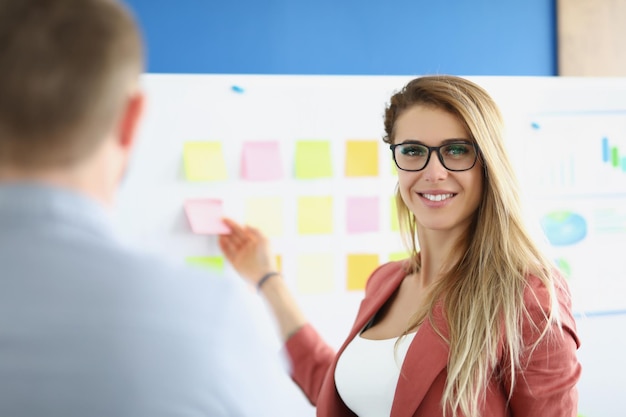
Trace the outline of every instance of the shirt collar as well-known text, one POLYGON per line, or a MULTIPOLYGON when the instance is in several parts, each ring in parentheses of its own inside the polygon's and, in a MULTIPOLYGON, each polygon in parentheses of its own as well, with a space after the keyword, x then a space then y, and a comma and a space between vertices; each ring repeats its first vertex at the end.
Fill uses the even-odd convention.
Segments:
POLYGON ((104 206, 86 195, 68 188, 35 182, 16 182, 12 183, 0 183, 0 222, 25 218, 35 221, 74 223, 84 229, 101 236, 114 236, 114 231, 111 213, 106 210, 104 206))

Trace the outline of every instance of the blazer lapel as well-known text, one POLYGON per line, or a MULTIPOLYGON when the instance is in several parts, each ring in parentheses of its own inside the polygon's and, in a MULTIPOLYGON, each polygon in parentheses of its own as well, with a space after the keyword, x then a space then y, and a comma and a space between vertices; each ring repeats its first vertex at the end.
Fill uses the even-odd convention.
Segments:
MULTIPOLYGON (((437 333, 427 318, 419 328, 413 339, 403 362, 395 393, 390 417, 412 417, 435 379, 446 367, 449 353, 449 346, 437 333)), ((447 338, 448 330, 441 303, 435 305, 434 316, 434 322, 440 332, 447 338)))
MULTIPOLYGON (((412 417, 429 389, 434 380, 447 365, 449 349, 446 342, 436 332, 427 319, 420 327, 413 339, 405 357, 396 389, 390 417, 412 417)), ((358 314, 351 332, 339 350, 331 367, 333 375, 337 360, 347 346, 398 288, 406 274, 401 262, 394 262, 382 267, 376 274, 383 275, 377 279, 371 278, 375 283, 368 291, 360 306, 358 314)), ((434 320, 438 329, 447 337, 448 331, 441 304, 435 305, 434 320)), ((329 377, 325 383, 330 384, 335 378, 329 377)), ((336 391, 332 383, 332 392, 337 396, 336 391)), ((317 415, 321 415, 319 407, 317 415)))
POLYGON ((353 327, 345 344, 346 345, 356 336, 391 297, 403 280, 406 274, 400 262, 389 264, 389 269, 394 268, 394 270, 386 271, 383 267, 377 272, 383 275, 390 274, 384 280, 370 290, 362 302, 353 327))
POLYGON ((334 374, 338 359, 348 345, 396 290, 404 278, 406 274, 401 262, 393 262, 381 266, 373 275, 370 279, 372 282, 372 287, 367 289, 366 297, 362 301, 353 327, 348 336, 338 351, 327 375, 323 383, 318 401, 316 416, 343 416, 354 415, 342 402, 336 390, 334 382, 334 374))

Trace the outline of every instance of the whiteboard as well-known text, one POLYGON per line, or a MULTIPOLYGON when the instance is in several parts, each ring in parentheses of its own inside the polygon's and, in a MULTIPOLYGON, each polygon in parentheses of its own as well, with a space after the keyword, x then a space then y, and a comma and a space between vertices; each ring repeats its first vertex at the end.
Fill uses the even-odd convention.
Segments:
MULTIPOLYGON (((374 256, 382 263, 403 249, 401 239, 393 228, 391 202, 396 182, 388 147, 382 141, 384 108, 390 96, 413 77, 403 76, 323 76, 146 74, 142 80, 148 96, 147 112, 140 129, 136 151, 122 187, 115 216, 116 225, 129 240, 143 248, 180 260, 195 256, 220 256, 215 236, 192 234, 183 207, 186 200, 194 198, 214 198, 222 201, 225 215, 245 223, 253 199, 271 198, 280 203, 281 234, 270 237, 274 250, 279 254, 285 278, 308 318, 332 346, 339 347, 351 325, 364 292, 348 289, 349 256, 359 254, 374 256), (186 179, 182 151, 188 141, 220 141, 226 168, 226 179, 194 183, 186 179), (269 141, 279 143, 282 178, 266 181, 252 181, 241 178, 241 154, 247 143, 269 141), (303 140, 329 141, 333 175, 324 178, 304 179, 294 177, 296 143, 303 140), (331 201, 331 233, 302 235, 298 229, 298 202, 305 197, 325 197, 331 201), (346 177, 347 141, 378 141, 378 172, 376 176, 346 177), (351 234, 346 227, 349 198, 377 197, 379 222, 375 231, 351 234), (301 265, 306 256, 319 256, 328 261, 318 283, 301 265)), ((502 110, 507 128, 506 143, 520 179, 529 225, 556 262, 566 271, 572 291, 582 345, 579 355, 583 368, 580 390, 580 413, 586 417, 622 417, 621 399, 626 397, 626 363, 620 353, 626 351, 626 337, 622 331, 626 324, 626 282, 623 265, 626 245, 626 78, 607 79, 548 77, 475 77, 468 77, 488 90, 502 110)), ((314 415, 314 410, 291 383, 284 386, 300 415, 314 415)))

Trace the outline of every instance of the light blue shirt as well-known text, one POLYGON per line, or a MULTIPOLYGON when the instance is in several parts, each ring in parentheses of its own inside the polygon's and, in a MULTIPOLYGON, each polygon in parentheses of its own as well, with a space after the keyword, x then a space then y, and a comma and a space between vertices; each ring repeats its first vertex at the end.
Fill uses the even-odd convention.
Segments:
POLYGON ((97 203, 72 191, 40 185, 23 183, 10 185, 0 183, 0 417, 39 417, 279 416, 286 415, 280 391, 274 388, 273 380, 284 376, 278 353, 267 343, 253 317, 250 302, 252 296, 241 280, 209 275, 130 250, 115 238, 107 213, 97 203))

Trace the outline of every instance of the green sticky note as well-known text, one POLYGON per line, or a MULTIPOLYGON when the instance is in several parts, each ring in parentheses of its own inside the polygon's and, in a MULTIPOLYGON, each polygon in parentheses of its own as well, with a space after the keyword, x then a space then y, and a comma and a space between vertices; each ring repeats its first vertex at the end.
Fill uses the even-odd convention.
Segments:
POLYGON ((332 176, 332 168, 330 142, 328 141, 301 140, 296 142, 295 153, 295 176, 299 179, 327 178, 332 176))
POLYGON ((390 253, 388 258, 390 262, 397 261, 398 261, 406 259, 410 256, 409 255, 407 252, 393 252, 395 253, 390 253))
POLYGON ((283 222, 285 217, 283 211, 283 199, 279 197, 260 197, 258 198, 251 198, 247 199, 245 207, 245 223, 256 228, 257 228, 266 235, 271 236, 283 236, 283 222))
POLYGON ((333 290, 333 286, 335 272, 332 254, 302 254, 297 257, 296 280, 296 287, 299 293, 304 294, 315 294, 328 293, 333 290))
POLYGON ((378 153, 379 145, 378 141, 372 140, 351 140, 346 142, 345 165, 345 173, 346 177, 364 177, 378 176, 379 170, 378 164, 379 162, 379 158, 378 153))
POLYGON ((391 230, 394 231, 398 231, 400 230, 398 217, 397 211, 396 198, 397 197, 393 196, 390 201, 390 208, 391 226, 391 230))
POLYGON ((298 231, 299 234, 331 234, 333 231, 333 222, 332 197, 299 197, 297 203, 298 213, 297 211, 298 231))
POLYGON ((185 143, 183 152, 184 164, 184 168, 186 179, 190 181, 210 181, 227 179, 227 172, 221 142, 191 141, 185 143))
POLYGON ((218 272, 222 272, 224 269, 224 258, 220 256, 194 256, 192 257, 187 257, 185 260, 187 264, 204 268, 210 270, 218 272))
POLYGON ((364 290, 367 280, 372 272, 379 266, 379 256, 375 254, 349 254, 347 257, 347 283, 346 287, 348 291, 357 291, 364 290))
POLYGON ((390 164, 391 170, 390 172, 392 176, 397 176, 398 174, 397 166, 396 165, 394 160, 392 159, 390 164))

